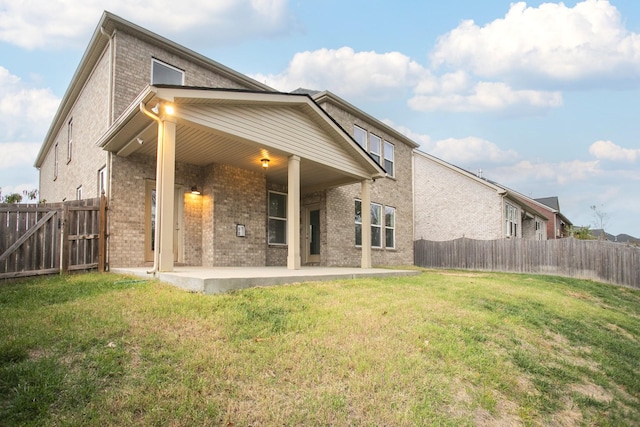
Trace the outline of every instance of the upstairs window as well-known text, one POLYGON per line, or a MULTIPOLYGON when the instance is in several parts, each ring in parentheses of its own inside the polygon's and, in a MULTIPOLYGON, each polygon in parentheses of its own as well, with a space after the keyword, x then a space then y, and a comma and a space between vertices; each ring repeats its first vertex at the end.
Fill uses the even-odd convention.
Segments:
POLYGON ((357 126, 354 126, 354 138, 357 143, 362 147, 366 149, 366 144, 367 132, 363 129, 357 126))
POLYGON ((152 59, 152 67, 151 84, 154 85, 158 84, 179 85, 184 85, 184 71, 155 59, 152 59))
POLYGON ((54 149, 54 156, 53 179, 56 180, 58 176, 58 172, 59 166, 58 168, 59 162, 59 151, 58 147, 59 147, 58 143, 56 143, 54 149))
POLYGON ((268 211, 268 243, 274 245, 283 245, 287 244, 287 238, 286 234, 287 224, 287 218, 286 214, 287 210, 287 195, 283 193, 269 192, 268 211))
POLYGON ((394 170, 394 145, 387 141, 384 141, 384 168, 388 175, 392 177, 396 176, 395 175, 394 170))
POLYGON ((73 136, 73 118, 71 118, 68 123, 67 136, 67 162, 68 164, 71 160, 72 156, 73 136))
POLYGON ((382 142, 381 138, 373 134, 369 134, 369 150, 372 158, 379 164, 380 164, 381 154, 380 156, 381 150, 381 142, 382 142))
POLYGON ((76 200, 82 200, 82 195, 83 193, 82 186, 78 186, 76 190, 76 200))
POLYGON ((98 172, 98 195, 101 196, 104 194, 106 195, 106 185, 107 181, 106 172, 106 166, 101 168, 98 172))

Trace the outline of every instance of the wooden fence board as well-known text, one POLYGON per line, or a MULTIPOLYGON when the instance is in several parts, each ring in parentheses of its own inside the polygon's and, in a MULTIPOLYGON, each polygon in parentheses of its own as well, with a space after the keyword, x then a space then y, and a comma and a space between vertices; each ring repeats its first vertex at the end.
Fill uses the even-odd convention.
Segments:
POLYGON ((78 270, 95 269, 105 272, 106 252, 99 258, 99 248, 106 247, 106 223, 107 209, 106 198, 101 198, 50 204, 0 204, 0 279, 78 270))
POLYGON ((464 238, 451 241, 439 242, 420 240, 414 242, 414 263, 418 266, 433 268, 465 269, 525 273, 548 274, 588 279, 633 287, 640 288, 640 247, 604 241, 584 241, 571 238, 542 241, 535 241, 519 239, 510 239, 483 241, 464 238))

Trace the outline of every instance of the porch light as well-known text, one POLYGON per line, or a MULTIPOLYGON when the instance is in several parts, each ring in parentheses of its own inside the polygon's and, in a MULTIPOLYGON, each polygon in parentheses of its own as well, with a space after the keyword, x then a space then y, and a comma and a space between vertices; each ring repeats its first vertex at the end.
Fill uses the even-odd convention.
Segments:
POLYGON ((201 193, 197 187, 198 186, 192 186, 191 189, 191 194, 196 195, 200 195, 201 193))
POLYGON ((169 115, 173 115, 175 111, 174 112, 174 107, 170 105, 165 105, 164 108, 165 113, 169 115))
POLYGON ((262 167, 265 169, 267 169, 269 165, 270 160, 266 158, 262 158, 264 159, 261 159, 262 167))

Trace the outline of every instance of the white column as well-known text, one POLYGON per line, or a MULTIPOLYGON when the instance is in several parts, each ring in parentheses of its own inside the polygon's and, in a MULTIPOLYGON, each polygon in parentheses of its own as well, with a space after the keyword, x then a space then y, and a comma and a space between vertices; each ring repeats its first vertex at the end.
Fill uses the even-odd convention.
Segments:
POLYGON ((293 155, 288 158, 288 186, 287 209, 287 232, 288 248, 287 269, 299 270, 301 265, 300 242, 300 157, 293 155))
POLYGON ((176 122, 164 119, 159 121, 156 190, 156 232, 155 247, 158 271, 173 271, 174 263, 173 243, 174 225, 174 198, 175 176, 175 156, 176 122))
POLYGON ((362 223, 361 268, 372 268, 371 251, 371 199, 370 192, 371 180, 363 180, 361 183, 361 207, 362 223))

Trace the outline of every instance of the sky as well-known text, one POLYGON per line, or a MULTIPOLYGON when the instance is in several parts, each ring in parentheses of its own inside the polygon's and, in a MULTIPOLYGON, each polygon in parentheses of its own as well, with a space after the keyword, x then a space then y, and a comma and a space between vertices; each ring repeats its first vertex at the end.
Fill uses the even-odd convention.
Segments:
POLYGON ((599 228, 593 206, 605 215, 606 232, 640 237, 640 3, 636 0, 533 1, 513 2, 502 0, 397 1, 367 0, 156 0, 152 2, 123 0, 49 0, 45 2, 0 0, 0 185, 3 195, 38 188, 38 171, 32 166, 42 141, 103 11, 107 10, 279 90, 288 91, 301 87, 319 90, 329 90, 418 142, 421 150, 475 173, 533 198, 559 196, 561 210, 575 225, 599 228))

